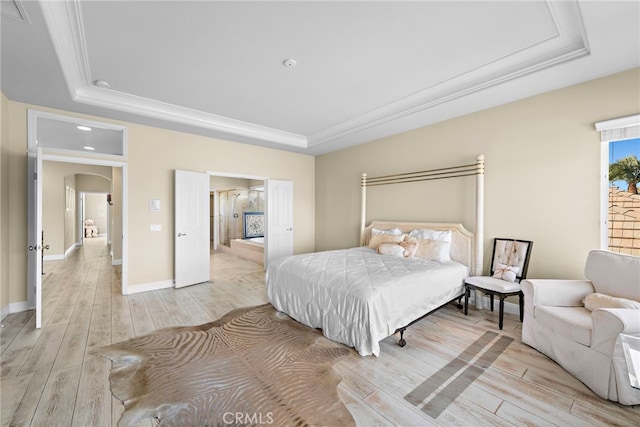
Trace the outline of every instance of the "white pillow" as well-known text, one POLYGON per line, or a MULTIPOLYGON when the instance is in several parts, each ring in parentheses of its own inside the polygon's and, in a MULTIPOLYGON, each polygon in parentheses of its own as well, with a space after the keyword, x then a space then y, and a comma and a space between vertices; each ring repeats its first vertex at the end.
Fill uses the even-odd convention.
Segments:
POLYGON ((609 296, 609 295, 598 293, 591 293, 585 297, 582 301, 586 309, 590 311, 600 308, 617 308, 640 309, 640 302, 628 299, 609 296))
POLYGON ((371 230, 371 236, 383 234, 384 235, 403 235, 402 231, 398 228, 396 228, 385 230, 373 228, 371 230))
POLYGON ((433 240, 451 242, 451 230, 441 230, 419 229, 414 229, 409 234, 410 237, 414 237, 418 239, 429 240, 433 240))
POLYGON ((450 247, 451 243, 446 241, 427 239, 417 239, 418 245, 414 256, 417 257, 429 260, 442 261, 446 261, 450 260, 450 247))
POLYGON ((520 267, 516 266, 510 266, 499 263, 497 263, 492 277, 501 279, 510 282, 515 282, 517 274, 519 271, 520 267))
POLYGON ((383 243, 378 246, 377 253, 384 255, 391 255, 401 257, 408 257, 408 253, 406 249, 399 244, 393 243, 383 243))

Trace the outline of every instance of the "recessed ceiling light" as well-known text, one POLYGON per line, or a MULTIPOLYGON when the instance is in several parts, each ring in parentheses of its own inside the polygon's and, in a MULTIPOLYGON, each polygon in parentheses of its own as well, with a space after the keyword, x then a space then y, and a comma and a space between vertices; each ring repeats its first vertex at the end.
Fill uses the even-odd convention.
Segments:
POLYGON ((85 150, 89 150, 91 151, 95 150, 95 148, 90 146, 85 146, 83 147, 85 150))
POLYGON ((84 131, 90 131, 93 129, 87 126, 79 125, 78 127, 77 125, 77 129, 84 131))
POLYGON ((110 88, 110 83, 106 81, 102 80, 95 80, 94 83, 95 86, 102 88, 110 88))

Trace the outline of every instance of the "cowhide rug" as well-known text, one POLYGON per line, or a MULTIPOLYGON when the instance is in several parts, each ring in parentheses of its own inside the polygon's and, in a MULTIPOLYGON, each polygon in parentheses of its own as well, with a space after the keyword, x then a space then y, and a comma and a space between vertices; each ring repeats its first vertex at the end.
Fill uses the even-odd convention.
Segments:
POLYGON ((334 363, 350 352, 346 347, 328 341, 318 331, 298 323, 268 305, 235 310, 214 322, 198 326, 170 328, 99 349, 95 353, 111 359, 112 363, 110 378, 112 395, 124 403, 125 409, 118 426, 131 426, 147 418, 154 418, 157 425, 168 426, 273 425, 319 425, 342 426, 355 424, 351 415, 338 396, 337 387, 342 378, 332 368, 334 363))

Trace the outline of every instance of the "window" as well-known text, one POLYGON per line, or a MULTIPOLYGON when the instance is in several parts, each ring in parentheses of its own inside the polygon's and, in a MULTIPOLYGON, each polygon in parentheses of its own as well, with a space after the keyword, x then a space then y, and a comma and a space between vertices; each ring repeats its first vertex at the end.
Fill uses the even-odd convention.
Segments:
POLYGON ((626 140, 614 141, 609 142, 609 173, 608 206, 608 250, 635 255, 640 255, 640 195, 638 195, 638 183, 640 179, 640 138, 626 140))
POLYGON ((640 195, 638 195, 638 183, 640 179, 640 115, 634 116, 597 123, 595 128, 601 132, 602 150, 602 183, 601 212, 602 218, 601 247, 612 251, 640 256, 640 195))

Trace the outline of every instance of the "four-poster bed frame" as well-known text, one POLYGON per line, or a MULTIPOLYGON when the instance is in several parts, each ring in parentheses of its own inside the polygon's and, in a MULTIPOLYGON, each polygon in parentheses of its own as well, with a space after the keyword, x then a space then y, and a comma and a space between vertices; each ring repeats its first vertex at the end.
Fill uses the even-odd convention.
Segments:
MULTIPOLYGON (((476 180, 475 192, 474 233, 474 259, 472 275, 478 276, 482 275, 483 267, 484 190, 484 173, 485 167, 484 162, 485 156, 479 153, 474 164, 469 164, 421 171, 388 175, 368 178, 366 172, 361 175, 361 209, 360 244, 365 245, 367 187, 444 179, 471 176, 475 176, 476 180)), ((436 309, 432 310, 395 331, 400 333, 399 346, 405 347, 404 331, 410 326, 436 311, 443 306, 458 300, 458 308, 462 308, 460 301, 463 295, 457 296, 436 309)), ((476 306, 478 306, 478 298, 476 298, 476 306)))
POLYGON ((326 337, 354 348, 362 355, 379 354, 381 340, 400 331, 400 345, 405 346, 404 333, 407 327, 442 307, 464 296, 464 279, 481 272, 483 267, 482 254, 483 192, 484 156, 479 155, 473 164, 369 178, 362 174, 362 200, 360 246, 356 247, 301 254, 279 259, 268 265, 266 275, 267 298, 275 308, 308 326, 321 329, 326 337), (366 226, 366 187, 461 177, 476 176, 475 235, 459 223, 439 223, 384 221, 373 221, 366 226), (382 254, 376 244, 378 237, 370 241, 375 229, 375 235, 390 232, 405 239, 413 233, 430 237, 417 237, 425 242, 424 251, 412 257, 382 254), (435 255, 431 251, 435 243, 443 243, 447 254, 435 255))

